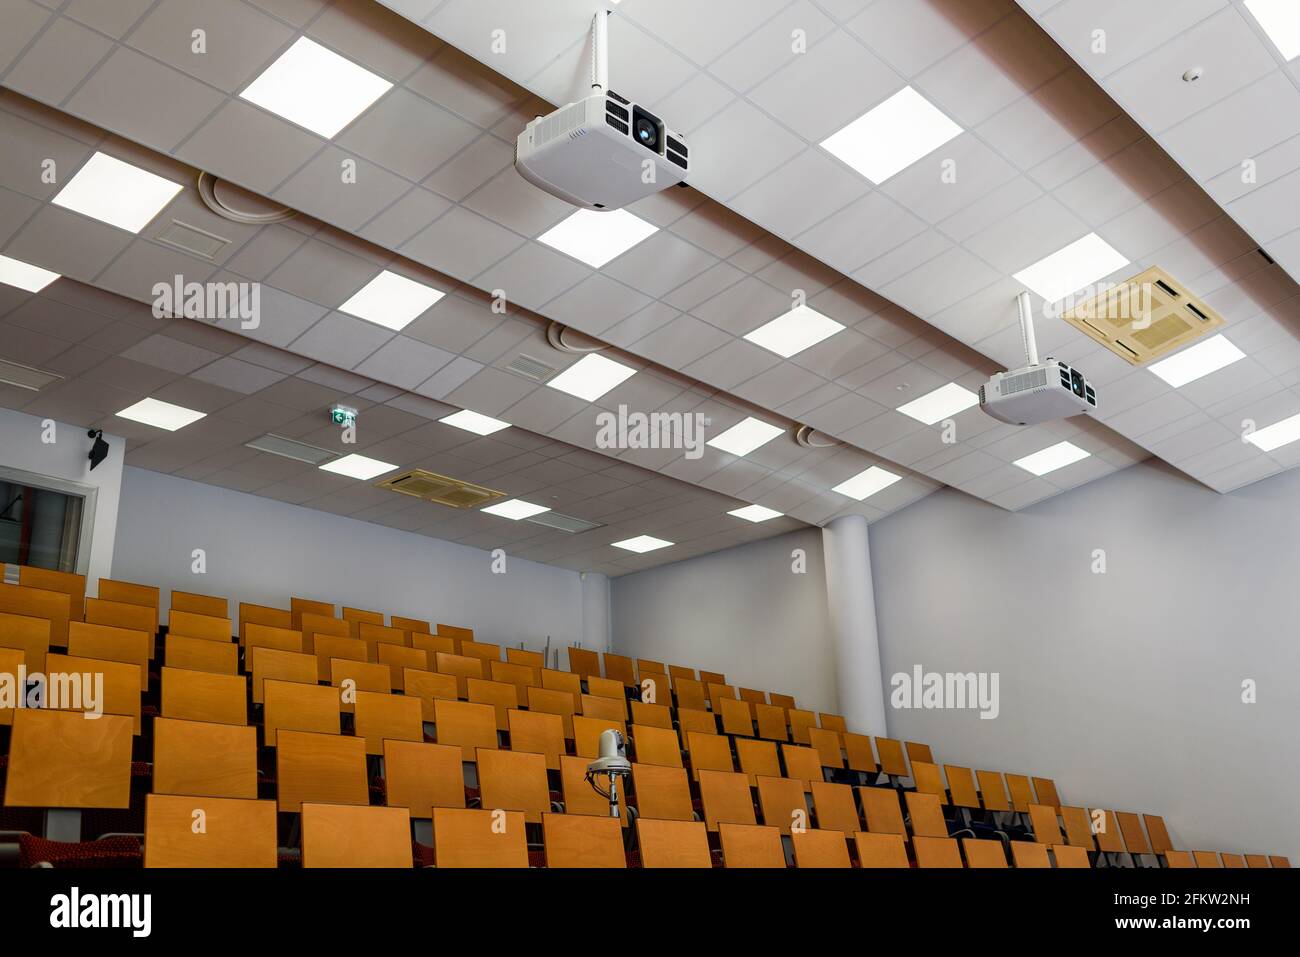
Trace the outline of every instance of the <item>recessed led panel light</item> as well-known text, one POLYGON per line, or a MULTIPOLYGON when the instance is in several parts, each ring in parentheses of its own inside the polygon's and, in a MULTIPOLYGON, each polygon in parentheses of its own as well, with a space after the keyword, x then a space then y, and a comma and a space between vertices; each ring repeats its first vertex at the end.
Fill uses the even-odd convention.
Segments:
POLYGON ((642 535, 633 538, 613 543, 613 547, 616 547, 639 553, 643 553, 673 545, 674 543, 647 535, 642 535))
POLYGON ((1264 428, 1256 430, 1246 437, 1247 441, 1255 445, 1263 451, 1268 452, 1300 439, 1300 413, 1289 417, 1264 428))
POLYGON ((292 46, 240 93, 240 97, 327 139, 332 138, 393 86, 390 82, 306 37, 300 37, 292 46))
POLYGON ((1245 0, 1245 5, 1286 61, 1300 56, 1300 6, 1293 0, 1245 0))
POLYGON ((784 513, 756 504, 752 504, 744 507, 729 511, 727 514, 755 523, 763 522, 777 517, 781 517, 784 513))
POLYGON ((60 274, 8 257, 0 255, 0 283, 16 287, 32 293, 38 292, 55 280, 60 278, 60 274))
POLYGON ((786 358, 805 350, 842 330, 844 326, 805 305, 800 305, 745 335, 745 339, 786 358))
POLYGON ((594 401, 634 374, 636 370, 596 353, 590 353, 547 382, 546 385, 587 401, 594 401))
POLYGON ((516 499, 512 499, 482 508, 482 512, 513 520, 519 520, 550 511, 548 507, 542 506, 516 499))
POLYGON ((713 438, 707 441, 707 445, 738 456, 744 456, 784 433, 784 429, 752 417, 746 417, 745 419, 713 438))
POLYGON ((139 233, 172 199, 183 187, 179 184, 101 152, 96 152, 54 197, 52 203, 133 233, 139 233))
POLYGON ((978 395, 955 383, 949 383, 898 407, 897 411, 927 425, 932 425, 978 404, 979 400, 978 395))
POLYGON ((510 427, 509 423, 466 409, 452 414, 438 420, 439 422, 483 436, 489 435, 510 427))
POLYGON ((1013 275, 1015 279, 1047 301, 1054 303, 1127 265, 1130 261, 1095 233, 1090 233, 1013 275))
POLYGON ((361 480, 368 480, 397 468, 398 466, 358 454, 353 453, 319 466, 320 469, 361 480))
POLYGON ((823 141, 820 146, 878 185, 960 134, 963 129, 909 85, 823 141))
POLYGON ((1067 441, 1063 441, 1017 460, 1013 464, 1032 473, 1037 476, 1041 476, 1089 457, 1090 453, 1067 441))
POLYGON ((540 236, 538 241, 598 269, 657 231, 657 227, 622 209, 608 211, 578 210, 540 236))
POLYGON ((1204 341, 1149 366, 1150 370, 1173 387, 1177 388, 1225 367, 1245 357, 1244 353, 1222 335, 1216 335, 1204 341))
POLYGON ((338 308, 343 312, 399 332, 444 296, 444 292, 384 269, 338 308))
POLYGON ((120 417, 170 431, 175 431, 203 418, 207 414, 151 398, 145 398, 139 402, 115 414, 120 417))
POLYGON ((902 477, 877 466, 873 465, 836 486, 831 490, 856 500, 861 501, 899 481, 902 477))

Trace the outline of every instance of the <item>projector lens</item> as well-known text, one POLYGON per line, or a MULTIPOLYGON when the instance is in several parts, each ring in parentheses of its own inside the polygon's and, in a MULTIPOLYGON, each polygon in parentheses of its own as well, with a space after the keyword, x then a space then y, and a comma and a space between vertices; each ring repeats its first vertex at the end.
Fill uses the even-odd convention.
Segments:
POLYGON ((634 138, 644 147, 656 153, 662 153, 663 125, 658 118, 638 106, 634 106, 632 128, 634 138))

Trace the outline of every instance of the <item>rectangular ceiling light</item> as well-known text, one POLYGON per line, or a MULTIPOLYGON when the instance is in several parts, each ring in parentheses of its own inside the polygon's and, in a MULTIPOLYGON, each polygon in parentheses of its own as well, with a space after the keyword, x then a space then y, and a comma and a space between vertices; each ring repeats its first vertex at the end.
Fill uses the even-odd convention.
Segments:
POLYGON ((962 133, 962 128, 909 85, 822 142, 821 146, 874 183, 881 183, 962 133))
POLYGON ((729 511, 727 514, 755 523, 763 522, 777 517, 781 517, 784 513, 756 504, 752 504, 744 507, 729 511))
POLYGON ((398 332, 445 296, 443 292, 384 269, 338 308, 345 313, 398 332))
POLYGON ((1264 428, 1258 429, 1246 436, 1246 440, 1255 445, 1263 451, 1268 452, 1300 439, 1300 414, 1296 414, 1264 428))
POLYGON ((657 231, 657 227, 622 209, 602 212, 582 209, 576 211, 538 237, 538 241, 598 269, 657 231))
POLYGON ((0 254, 0 282, 35 294, 60 277, 59 274, 0 254))
POLYGON ((117 416, 169 431, 175 431, 203 418, 207 414, 151 398, 145 398, 139 402, 116 413, 117 416))
POLYGON ((240 97, 327 139, 333 137, 392 87, 390 82, 306 37, 300 37, 292 46, 240 93, 240 97))
POLYGON ((546 385, 590 402, 599 398, 634 374, 636 370, 597 353, 590 353, 548 381, 546 385))
POLYGON ((1244 353, 1222 335, 1216 335, 1204 341, 1149 366, 1150 370, 1174 388, 1178 388, 1229 365, 1245 357, 1244 353))
POLYGON ((949 383, 898 407, 897 411, 927 425, 932 425, 959 413, 978 404, 979 399, 977 394, 955 383, 949 383))
POLYGON ((52 200, 53 204, 74 211, 133 233, 138 233, 183 189, 182 185, 101 152, 96 152, 73 176, 52 200))
POLYGON ((1041 476, 1091 456, 1091 454, 1066 440, 1016 460, 1013 464, 1037 476, 1041 476))
POLYGON ((482 512, 513 520, 519 520, 550 511, 548 507, 542 506, 516 499, 512 499, 481 508, 482 512))
POLYGON ((616 547, 639 553, 643 553, 673 545, 674 543, 647 535, 643 535, 611 544, 616 547))
POLYGON ((323 470, 361 480, 368 480, 398 468, 398 466, 358 454, 353 453, 319 466, 323 470))
POLYGON ((483 436, 489 435, 510 427, 509 423, 466 409, 454 413, 438 420, 442 423, 483 436))
POLYGON ((709 441, 705 444, 737 456, 744 456, 784 433, 784 429, 752 417, 746 418, 709 441))
POLYGON ((245 443, 246 447, 317 466, 337 454, 330 450, 314 446, 274 434, 267 434, 245 443))
POLYGON ((899 481, 902 477, 873 465, 836 486, 831 490, 856 500, 861 501, 899 481))
POLYGON ((781 356, 787 358, 805 350, 842 330, 844 326, 805 305, 800 305, 745 335, 745 339, 781 356))
POLYGON ((1300 56, 1300 6, 1293 0, 1244 0, 1244 4, 1279 51, 1285 60, 1290 60, 1300 56))
POLYGON ((1047 301, 1054 303, 1092 284, 1128 264, 1130 261, 1095 233, 1090 233, 1013 275, 1015 279, 1047 301))

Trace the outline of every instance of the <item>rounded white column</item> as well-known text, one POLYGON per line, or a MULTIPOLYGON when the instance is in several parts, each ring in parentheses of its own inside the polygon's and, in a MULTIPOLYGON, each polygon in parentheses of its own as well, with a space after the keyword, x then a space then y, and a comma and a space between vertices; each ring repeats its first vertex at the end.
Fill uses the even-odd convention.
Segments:
POLYGON ((851 731, 873 735, 887 735, 884 685, 881 667, 869 547, 868 523, 862 515, 846 515, 833 520, 822 529, 829 620, 839 709, 851 731))

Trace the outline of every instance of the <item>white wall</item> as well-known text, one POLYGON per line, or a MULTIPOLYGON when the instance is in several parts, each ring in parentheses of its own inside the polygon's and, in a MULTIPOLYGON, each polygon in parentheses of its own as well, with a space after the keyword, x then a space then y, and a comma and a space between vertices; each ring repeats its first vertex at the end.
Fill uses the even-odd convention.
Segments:
POLYGON ((565 647, 582 637, 581 584, 577 572, 508 557, 506 574, 492 574, 490 552, 420 535, 127 466, 124 473, 114 569, 116 578, 160 585, 165 608, 172 589, 226 596, 232 601, 232 615, 239 600, 287 608, 290 596, 317 599, 392 614, 472 627, 480 640, 540 649, 549 634, 553 646, 565 647), (206 551, 206 575, 193 575, 191 553, 200 547, 206 551))
POLYGON ((616 578, 611 582, 612 646, 617 653, 721 672, 735 685, 794 695, 800 707, 836 712, 836 698, 832 655, 829 642, 823 556, 819 529, 809 529, 616 578), (807 560, 806 574, 792 574, 792 549, 803 549, 807 560))
POLYGON ((1300 706, 1300 471, 1282 474, 1222 497, 1159 464, 1144 463, 1014 514, 946 489, 872 525, 871 548, 884 680, 915 665, 937 672, 1000 672, 1000 717, 981 721, 974 712, 888 710, 891 735, 931 743, 940 762, 1053 776, 1066 803, 1163 814, 1181 848, 1300 854, 1295 795, 1300 791, 1295 735, 1300 706), (1258 704, 1242 703, 1242 680, 1258 681, 1258 704), (1106 574, 1093 574, 1094 549, 1105 549, 1106 574))
POLYGON ((111 447, 108 458, 91 472, 88 454, 93 441, 87 437, 87 428, 55 422, 52 443, 43 443, 43 419, 0 407, 0 465, 88 486, 95 490, 95 515, 88 566, 85 570, 89 584, 101 577, 111 577, 125 442, 120 437, 104 434, 111 447))

